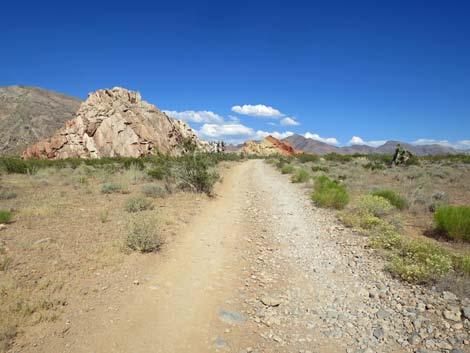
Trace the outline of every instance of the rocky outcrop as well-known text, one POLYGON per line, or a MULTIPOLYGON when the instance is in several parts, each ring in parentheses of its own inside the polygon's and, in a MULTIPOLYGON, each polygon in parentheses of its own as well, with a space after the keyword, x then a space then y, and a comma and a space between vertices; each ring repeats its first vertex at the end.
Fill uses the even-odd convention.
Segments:
POLYGON ((78 157, 79 158, 93 158, 123 156, 136 157, 160 153, 171 155, 179 155, 185 152, 185 141, 189 140, 196 145, 198 150, 208 152, 213 149, 212 144, 197 137, 195 133, 185 122, 173 120, 153 105, 143 100, 138 92, 128 90, 123 88, 116 87, 112 89, 105 89, 90 93, 87 100, 82 103, 74 118, 70 120, 50 138, 39 142, 24 151, 23 158, 40 158, 57 159, 78 157))
POLYGON ((274 154, 281 155, 290 156, 298 154, 303 152, 294 149, 290 143, 283 141, 277 139, 272 136, 267 136, 264 140, 260 141, 247 141, 243 146, 240 151, 242 153, 249 154, 253 154, 263 156, 276 155, 274 154))

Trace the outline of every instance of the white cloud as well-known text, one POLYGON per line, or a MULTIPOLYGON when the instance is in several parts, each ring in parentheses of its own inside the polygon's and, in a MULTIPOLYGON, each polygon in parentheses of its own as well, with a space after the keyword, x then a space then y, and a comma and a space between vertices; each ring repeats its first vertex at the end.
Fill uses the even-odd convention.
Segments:
POLYGON ((293 119, 289 117, 286 117, 282 119, 280 123, 281 123, 282 126, 296 126, 300 125, 300 123, 293 119))
POLYGON ((215 138, 225 136, 251 136, 255 133, 253 129, 238 123, 229 123, 227 124, 204 124, 198 132, 202 135, 211 138, 215 138))
POLYGON ((271 118, 278 118, 286 116, 278 110, 272 107, 261 104, 256 105, 242 105, 244 106, 237 105, 232 107, 231 110, 236 113, 243 115, 258 117, 271 118))
POLYGON ((224 121, 223 117, 211 111, 193 111, 191 110, 178 112, 178 111, 163 110, 163 112, 169 116, 174 119, 197 123, 223 123, 224 121))
POLYGON ((385 142, 386 144, 386 140, 365 141, 360 137, 356 136, 355 136, 353 136, 349 142, 350 145, 365 145, 369 146, 376 147, 383 145, 385 142))
POLYGON ((333 145, 335 145, 339 144, 339 142, 336 138, 332 137, 326 138, 322 137, 319 135, 315 133, 306 132, 304 135, 304 137, 312 139, 318 141, 333 145))
POLYGON ((447 147, 451 147, 457 149, 470 149, 470 140, 461 140, 457 141, 454 143, 452 143, 447 140, 440 140, 424 138, 422 138, 412 142, 412 144, 419 145, 427 145, 434 144, 441 145, 447 147))

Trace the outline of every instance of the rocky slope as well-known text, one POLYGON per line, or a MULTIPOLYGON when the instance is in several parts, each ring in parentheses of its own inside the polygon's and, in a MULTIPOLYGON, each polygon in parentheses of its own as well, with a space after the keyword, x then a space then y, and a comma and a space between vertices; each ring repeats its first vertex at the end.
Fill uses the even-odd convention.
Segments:
POLYGON ((394 154, 396 146, 399 143, 406 149, 410 151, 417 156, 454 154, 465 153, 465 151, 457 150, 453 148, 435 144, 429 145, 414 145, 398 141, 388 141, 383 145, 376 147, 361 145, 356 145, 341 147, 334 146, 299 135, 293 135, 282 140, 289 142, 293 147, 306 153, 309 153, 321 155, 330 153, 349 154, 371 154, 375 153, 380 154, 394 154))
POLYGON ((267 156, 271 155, 278 154, 289 156, 301 153, 302 152, 295 150, 289 142, 283 141, 277 139, 272 136, 267 136, 264 140, 260 141, 247 141, 240 150, 241 153, 249 154, 253 154, 263 156, 267 156))
POLYGON ((74 118, 70 120, 50 138, 43 140, 27 149, 23 154, 23 158, 43 158, 56 159, 77 157, 82 158, 92 158, 122 156, 135 157, 153 154, 158 152, 170 155, 178 155, 185 152, 184 142, 189 139, 202 151, 209 151, 213 148, 209 142, 199 139, 191 128, 182 121, 173 120, 154 106, 143 100, 138 92, 131 91, 123 88, 116 87, 112 89, 105 89, 90 93, 87 100, 82 103, 74 118))
POLYGON ((7 87, 0 87, 0 155, 19 155, 28 146, 38 141, 51 135, 76 113, 81 103, 79 99, 62 94, 40 88, 23 86, 9 86, 7 87))

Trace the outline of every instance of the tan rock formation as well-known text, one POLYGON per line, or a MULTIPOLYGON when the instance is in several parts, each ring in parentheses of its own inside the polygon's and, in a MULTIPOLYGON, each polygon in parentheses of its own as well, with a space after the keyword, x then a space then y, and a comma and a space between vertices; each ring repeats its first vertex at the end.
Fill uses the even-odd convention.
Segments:
POLYGON ((49 139, 41 141, 23 152, 23 158, 42 158, 57 159, 77 157, 82 158, 92 158, 122 156, 135 157, 153 154, 158 152, 170 155, 178 155, 185 152, 183 142, 187 139, 191 140, 199 150, 207 152, 213 150, 213 145, 198 138, 195 133, 185 122, 173 120, 153 105, 142 100, 139 93, 122 88, 116 87, 112 89, 105 89, 90 93, 87 100, 82 103, 74 118, 70 120, 49 139))
POLYGON ((263 140, 259 142, 257 141, 247 141, 239 152, 247 154, 254 154, 262 156, 266 156, 278 154, 283 155, 289 156, 298 154, 303 152, 294 149, 288 142, 278 140, 272 136, 268 136, 263 140))

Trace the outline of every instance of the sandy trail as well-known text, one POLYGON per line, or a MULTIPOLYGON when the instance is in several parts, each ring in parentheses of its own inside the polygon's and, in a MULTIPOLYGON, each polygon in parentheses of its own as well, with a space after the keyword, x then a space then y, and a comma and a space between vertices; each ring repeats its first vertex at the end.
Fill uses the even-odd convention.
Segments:
POLYGON ((341 227, 331 212, 314 208, 303 190, 261 160, 252 160, 233 167, 218 187, 217 196, 177 240, 168 246, 160 265, 148 269, 148 278, 130 294, 110 303, 107 309, 83 316, 62 338, 54 340, 46 347, 38 347, 40 352, 118 352, 122 353, 177 352, 292 352, 307 353, 348 352, 412 352, 416 349, 408 343, 408 335, 414 330, 415 320, 429 320, 410 306, 418 304, 414 298, 429 294, 393 280, 383 273, 381 263, 358 237, 341 227))

